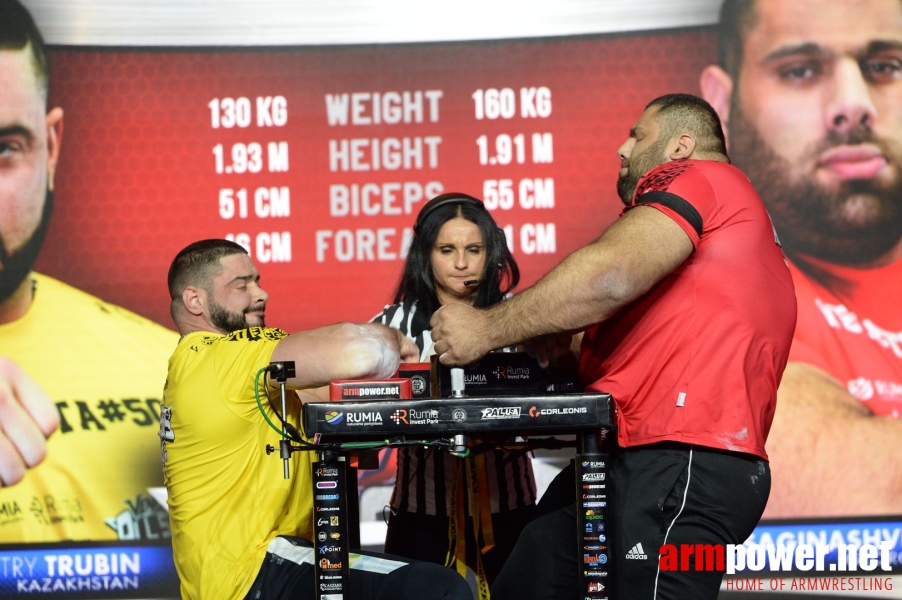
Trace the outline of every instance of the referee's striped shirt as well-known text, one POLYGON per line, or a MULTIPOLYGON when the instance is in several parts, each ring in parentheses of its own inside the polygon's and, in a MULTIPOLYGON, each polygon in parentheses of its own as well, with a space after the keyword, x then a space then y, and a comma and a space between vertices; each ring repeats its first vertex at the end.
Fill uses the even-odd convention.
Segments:
MULTIPOLYGON (((454 461, 458 461, 458 469, 463 470, 465 460, 473 461, 473 457, 462 459, 451 456, 447 453, 420 447, 415 448, 403 447, 398 450, 396 483, 392 496, 392 508, 396 510, 429 515, 449 516, 448 500, 453 486, 454 461)), ((536 500, 536 490, 531 458, 524 452, 513 452, 494 449, 484 453, 490 497, 491 513, 497 513, 520 508, 534 504, 536 500)), ((433 353, 433 342, 429 325, 431 315, 418 311, 416 301, 406 300, 402 303, 389 306, 372 320, 400 330, 419 347, 421 361, 427 362, 433 353)), ((471 505, 471 499, 467 498, 467 505, 471 505)))

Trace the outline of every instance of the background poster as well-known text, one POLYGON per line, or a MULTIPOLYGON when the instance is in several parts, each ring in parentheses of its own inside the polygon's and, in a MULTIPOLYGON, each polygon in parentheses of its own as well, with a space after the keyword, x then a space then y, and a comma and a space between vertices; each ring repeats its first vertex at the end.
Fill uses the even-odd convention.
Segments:
POLYGON ((498 224, 506 229, 526 286, 574 250, 597 237, 623 208, 613 187, 619 162, 615 152, 647 99, 674 89, 693 91, 699 71, 713 55, 713 35, 702 32, 650 33, 642 36, 282 49, 170 49, 162 50, 58 48, 53 54, 51 102, 65 108, 67 146, 60 165, 56 213, 37 268, 170 327, 165 277, 172 255, 195 239, 232 236, 250 249, 270 296, 268 321, 290 331, 345 320, 368 320, 390 301, 399 279, 410 228, 422 203, 442 191, 461 191, 486 199, 498 224), (636 71, 654 76, 636 79, 636 71))

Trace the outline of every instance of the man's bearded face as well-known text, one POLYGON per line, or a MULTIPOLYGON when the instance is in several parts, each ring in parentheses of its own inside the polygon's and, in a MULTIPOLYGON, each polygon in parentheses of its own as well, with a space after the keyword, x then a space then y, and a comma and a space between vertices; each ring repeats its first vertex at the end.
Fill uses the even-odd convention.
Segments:
POLYGON ((623 203, 628 206, 632 204, 632 200, 639 180, 648 172, 666 161, 664 154, 667 142, 663 135, 659 134, 659 138, 643 151, 633 152, 628 160, 627 173, 618 177, 617 186, 617 192, 623 203))
POLYGON ((246 313, 261 310, 259 306, 249 307, 246 311, 240 312, 232 312, 216 302, 210 295, 210 319, 217 328, 223 331, 231 332, 247 328, 253 326, 265 327, 264 317, 262 315, 255 319, 255 323, 249 323, 247 317, 246 313))
MULTIPOLYGON (((822 183, 775 152, 746 117, 738 103, 734 101, 730 119, 730 152, 733 163, 747 174, 767 206, 785 249, 789 252, 799 252, 833 262, 844 264, 864 263, 875 260, 893 248, 902 235, 902 180, 897 176, 887 180, 871 179, 849 179, 829 185, 822 183)), ((878 147, 891 163, 902 164, 902 149, 894 142, 879 138, 867 127, 863 125, 845 132, 827 130, 823 139, 814 143, 804 151, 804 164, 811 164, 831 149, 840 146, 854 147, 863 144, 878 147)))
POLYGON ((37 227, 28 239, 18 248, 12 252, 7 251, 7 245, 0 232, 0 305, 10 298, 31 271, 40 251, 47 233, 52 212, 52 193, 48 189, 41 217, 37 227))

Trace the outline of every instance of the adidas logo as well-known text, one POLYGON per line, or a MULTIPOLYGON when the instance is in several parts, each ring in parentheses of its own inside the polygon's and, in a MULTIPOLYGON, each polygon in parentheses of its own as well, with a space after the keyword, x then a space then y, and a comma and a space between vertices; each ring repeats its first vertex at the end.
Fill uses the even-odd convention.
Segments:
POLYGON ((627 553, 625 557, 626 559, 643 560, 647 560, 648 557, 643 548, 641 542, 631 548, 627 553))

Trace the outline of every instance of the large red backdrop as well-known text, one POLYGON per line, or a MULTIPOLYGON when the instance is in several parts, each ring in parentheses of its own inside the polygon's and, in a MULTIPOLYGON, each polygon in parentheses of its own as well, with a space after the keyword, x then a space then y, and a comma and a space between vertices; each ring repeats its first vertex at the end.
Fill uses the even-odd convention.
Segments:
POLYGON ((520 288, 533 282, 572 251, 598 236, 621 210, 613 187, 619 165, 615 151, 650 98, 673 91, 697 92, 698 72, 715 57, 716 43, 712 30, 514 41, 244 50, 161 50, 53 48, 50 103, 65 109, 65 130, 52 225, 37 269, 170 327, 165 281, 169 261, 181 247, 201 238, 232 236, 249 247, 271 296, 268 323, 291 331, 336 321, 368 319, 389 301, 401 270, 406 236, 422 201, 441 191, 461 191, 486 198, 498 223, 505 228, 524 277, 520 288))

